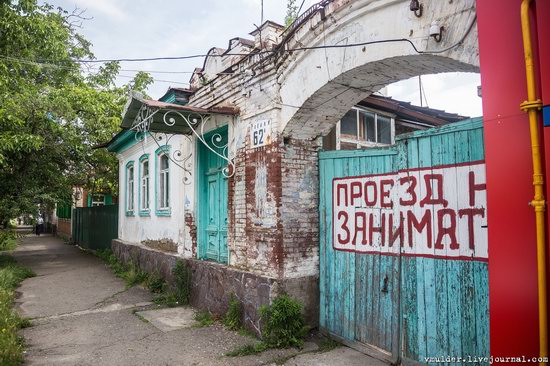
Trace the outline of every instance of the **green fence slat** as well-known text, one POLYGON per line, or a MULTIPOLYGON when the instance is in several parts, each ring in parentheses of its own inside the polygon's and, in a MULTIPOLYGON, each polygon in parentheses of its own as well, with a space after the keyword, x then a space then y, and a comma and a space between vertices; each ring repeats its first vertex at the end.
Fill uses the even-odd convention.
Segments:
POLYGON ((74 208, 73 213, 73 239, 75 243, 83 248, 95 250, 102 249, 106 249, 111 247, 111 241, 117 238, 118 234, 118 205, 109 205, 107 206, 85 207, 74 208))

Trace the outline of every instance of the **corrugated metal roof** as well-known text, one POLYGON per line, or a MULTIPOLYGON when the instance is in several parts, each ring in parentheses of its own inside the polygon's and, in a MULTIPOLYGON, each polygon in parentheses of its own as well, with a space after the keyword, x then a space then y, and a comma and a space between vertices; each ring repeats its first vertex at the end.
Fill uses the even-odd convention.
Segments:
POLYGON ((440 110, 427 107, 423 107, 412 105, 411 103, 397 100, 390 97, 375 95, 371 95, 359 103, 359 105, 393 113, 402 118, 408 119, 419 122, 427 123, 436 126, 442 125, 463 120, 468 118, 467 116, 463 116, 455 113, 450 113, 440 110))

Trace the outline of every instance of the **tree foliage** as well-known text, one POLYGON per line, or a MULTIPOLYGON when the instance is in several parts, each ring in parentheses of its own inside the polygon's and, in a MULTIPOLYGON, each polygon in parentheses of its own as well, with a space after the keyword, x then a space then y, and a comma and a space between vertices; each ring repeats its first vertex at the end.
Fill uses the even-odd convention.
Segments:
POLYGON ((129 90, 133 89, 144 92, 152 80, 148 74, 138 73, 132 82, 121 87, 115 86, 115 80, 120 68, 118 63, 108 63, 95 70, 85 69, 77 60, 93 58, 91 44, 78 33, 82 12, 69 13, 60 8, 55 8, 50 5, 38 5, 36 0, 0 1, 0 223, 24 213, 36 213, 39 205, 46 209, 59 202, 70 202, 73 185, 86 187, 92 191, 108 193, 116 191, 117 173, 117 159, 103 149, 94 150, 93 146, 109 140, 118 129, 121 113, 129 90))
POLYGON ((298 7, 296 4, 296 0, 287 0, 287 9, 285 17, 285 26, 287 27, 291 25, 297 17, 298 7))

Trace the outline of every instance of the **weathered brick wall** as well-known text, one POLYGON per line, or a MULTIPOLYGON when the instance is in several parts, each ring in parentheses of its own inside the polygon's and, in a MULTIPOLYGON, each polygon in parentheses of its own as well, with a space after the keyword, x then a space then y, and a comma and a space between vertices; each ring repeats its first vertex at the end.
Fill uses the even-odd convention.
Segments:
POLYGON ((319 140, 310 141, 287 138, 285 142, 285 150, 282 159, 282 218, 284 253, 285 258, 284 265, 284 278, 292 278, 318 275, 319 241, 319 175, 318 160, 319 140))
POLYGON ((231 264, 250 271, 273 277, 282 277, 283 270, 282 224, 280 219, 281 201, 281 149, 279 141, 274 141, 272 144, 254 149, 247 149, 248 142, 238 152, 235 159, 236 165, 236 173, 230 181, 229 188, 229 230, 231 234, 229 240, 229 245, 231 252, 231 264))
MULTIPOLYGON (((317 142, 289 139, 284 142, 280 132, 280 101, 277 74, 272 64, 268 63, 253 77, 238 72, 232 75, 221 75, 208 85, 198 90, 190 99, 190 105, 205 107, 228 105, 239 107, 241 117, 233 127, 232 155, 235 165, 235 174, 229 179, 228 194, 228 245, 230 266, 274 278, 294 278, 318 275, 318 181, 317 142), (270 144, 252 149, 249 136, 250 125, 260 119, 270 119, 272 124, 272 140, 270 144)), ((245 69, 253 69, 258 60, 252 59, 245 63, 245 69)))

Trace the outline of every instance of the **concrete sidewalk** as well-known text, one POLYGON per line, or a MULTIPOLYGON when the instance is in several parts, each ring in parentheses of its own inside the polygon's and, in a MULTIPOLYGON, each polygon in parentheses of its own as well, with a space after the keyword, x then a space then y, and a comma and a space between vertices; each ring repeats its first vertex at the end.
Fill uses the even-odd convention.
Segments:
MULTIPOLYGON (((44 235, 38 237, 30 235, 22 239, 22 243, 13 254, 20 263, 34 270, 37 276, 24 281, 18 291, 17 305, 22 316, 31 317, 33 326, 22 331, 27 343, 26 363, 32 365, 252 365, 284 364, 289 365, 386 365, 381 362, 345 347, 338 348, 329 352, 312 352, 301 354, 295 349, 265 351, 259 355, 240 357, 225 357, 225 353, 255 340, 225 329, 219 325, 202 328, 189 327, 165 332, 134 314, 136 311, 156 309, 149 291, 139 287, 126 289, 124 282, 113 275, 111 271, 101 260, 72 246, 65 244, 59 239, 44 235)), ((308 350, 316 350, 315 345, 309 344, 308 350)))

